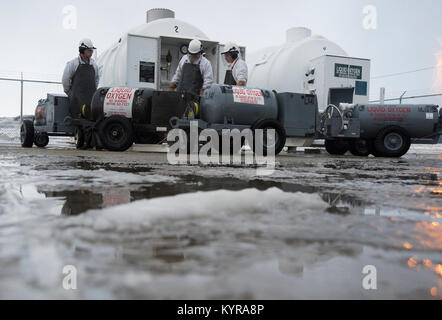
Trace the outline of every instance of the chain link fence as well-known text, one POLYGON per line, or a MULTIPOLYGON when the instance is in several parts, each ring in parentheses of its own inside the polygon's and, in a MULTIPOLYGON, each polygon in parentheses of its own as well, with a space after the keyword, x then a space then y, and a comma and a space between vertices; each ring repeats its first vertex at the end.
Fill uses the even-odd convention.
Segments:
POLYGON ((17 142, 17 144, 20 140, 20 126, 21 122, 19 117, 17 118, 0 118, 0 142, 5 143, 5 142, 10 143, 17 142))
MULTIPOLYGON (((7 93, 14 92, 16 89, 20 99, 12 105, 12 108, 14 116, 7 116, 0 114, 0 143, 15 144, 20 142, 20 128, 22 119, 34 121, 33 112, 38 100, 46 97, 46 92, 48 89, 48 85, 61 85, 61 82, 46 80, 24 79, 22 73, 19 77, 15 76, 5 77, 0 77, 0 85, 3 92, 4 89, 7 93), (25 92, 32 97, 38 95, 38 97, 30 106, 29 101, 24 109, 24 94, 25 92)), ((58 88, 53 88, 58 91, 58 88)), ((6 110, 10 112, 11 114, 11 110, 6 110)))

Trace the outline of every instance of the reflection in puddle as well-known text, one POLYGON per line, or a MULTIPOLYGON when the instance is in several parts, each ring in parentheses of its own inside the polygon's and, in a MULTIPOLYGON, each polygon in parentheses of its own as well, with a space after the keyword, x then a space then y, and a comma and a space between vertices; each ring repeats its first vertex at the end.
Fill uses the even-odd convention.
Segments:
POLYGON ((354 197, 337 193, 324 192, 319 188, 309 186, 278 182, 254 180, 246 181, 238 179, 228 178, 208 178, 189 176, 181 179, 179 183, 165 183, 161 182, 147 185, 141 185, 137 190, 131 190, 122 188, 114 189, 105 189, 99 192, 88 189, 55 191, 45 191, 43 186, 39 188, 43 194, 50 198, 65 198, 66 200, 61 213, 64 215, 77 215, 92 209, 99 209, 127 203, 139 200, 172 196, 183 193, 188 193, 202 191, 212 191, 221 189, 235 191, 253 188, 263 191, 275 187, 287 192, 319 193, 322 199, 326 202, 330 204, 329 213, 338 214, 349 214, 352 208, 359 208, 364 206, 364 202, 354 197))
POLYGON ((54 192, 44 192, 46 197, 55 198, 65 198, 66 200, 62 208, 61 213, 63 215, 77 215, 93 209, 100 209, 122 204, 130 203, 131 199, 131 194, 129 190, 125 189, 114 190, 104 191, 100 193, 92 192, 88 190, 73 190, 54 192))
POLYGON ((296 246, 296 256, 292 255, 282 256, 278 258, 278 268, 281 273, 288 276, 302 276, 304 270, 312 267, 316 265, 322 265, 331 259, 336 257, 343 256, 353 258, 355 258, 363 252, 363 246, 354 244, 323 243, 321 245, 313 244, 307 245, 305 244, 296 246))
MULTIPOLYGON (((39 192, 50 198, 64 198, 66 201, 60 214, 67 215, 77 215, 92 209, 100 209, 144 199, 149 199, 172 196, 183 193, 188 193, 201 191, 226 190, 236 191, 253 188, 263 191, 275 187, 287 192, 317 193, 330 206, 326 211, 331 214, 344 215, 352 214, 394 217, 398 216, 422 218, 422 212, 400 208, 388 207, 382 207, 354 196, 337 192, 328 192, 319 187, 275 181, 259 180, 244 180, 232 178, 208 178, 196 176, 181 176, 179 182, 175 183, 161 182, 150 184, 138 184, 136 190, 119 187, 115 189, 106 188, 96 191, 89 189, 53 191, 45 191, 43 186, 39 188, 39 192)), ((423 212, 429 218, 440 218, 441 207, 426 207, 423 212)))
POLYGON ((415 239, 418 242, 423 246, 433 249, 442 251, 442 225, 435 221, 431 222, 421 221, 422 222, 417 222, 415 226, 415 230, 417 235, 421 234, 425 234, 425 240, 421 237, 416 236, 415 239))

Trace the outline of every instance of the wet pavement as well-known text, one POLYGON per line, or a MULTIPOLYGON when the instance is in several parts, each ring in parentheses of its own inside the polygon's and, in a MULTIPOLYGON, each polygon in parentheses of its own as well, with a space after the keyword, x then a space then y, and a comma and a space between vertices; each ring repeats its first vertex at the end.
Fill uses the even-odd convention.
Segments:
POLYGON ((170 165, 162 153, 77 151, 68 143, 50 144, 48 149, 23 149, 10 144, 0 145, 0 298, 122 299, 231 299, 289 299, 296 298, 379 299, 386 298, 409 299, 442 299, 442 146, 414 146, 407 155, 399 159, 295 153, 278 156, 274 174, 260 177, 255 166, 170 165), (77 269, 77 290, 63 289, 63 268, 70 265, 77 269), (363 268, 369 265, 376 268, 376 290, 365 290, 363 268))

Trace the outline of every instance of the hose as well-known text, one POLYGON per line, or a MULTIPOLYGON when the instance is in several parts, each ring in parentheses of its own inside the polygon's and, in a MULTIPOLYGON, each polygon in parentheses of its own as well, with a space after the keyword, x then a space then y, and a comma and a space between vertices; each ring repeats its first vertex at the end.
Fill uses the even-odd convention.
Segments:
POLYGON ((340 119, 341 119, 341 126, 340 130, 341 132, 344 128, 344 124, 343 115, 341 111, 337 106, 333 104, 329 104, 325 110, 323 114, 323 117, 328 116, 329 119, 331 119, 333 115, 333 112, 329 113, 328 110, 331 109, 335 109, 338 111, 340 119))

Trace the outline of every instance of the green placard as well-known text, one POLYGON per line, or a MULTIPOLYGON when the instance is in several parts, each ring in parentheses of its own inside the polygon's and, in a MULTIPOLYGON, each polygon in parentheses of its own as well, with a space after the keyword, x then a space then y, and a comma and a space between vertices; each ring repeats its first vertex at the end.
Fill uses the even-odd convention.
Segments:
POLYGON ((348 65, 340 64, 336 63, 335 66, 335 77, 346 78, 348 78, 348 65))
POLYGON ((336 63, 335 66, 335 77, 357 79, 361 80, 362 78, 362 66, 358 66, 341 64, 336 63))
POLYGON ((349 78, 352 79, 357 79, 361 80, 362 78, 362 68, 363 67, 359 66, 350 65, 349 68, 349 78))

